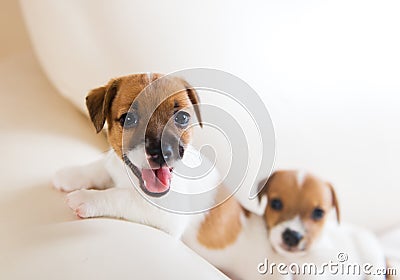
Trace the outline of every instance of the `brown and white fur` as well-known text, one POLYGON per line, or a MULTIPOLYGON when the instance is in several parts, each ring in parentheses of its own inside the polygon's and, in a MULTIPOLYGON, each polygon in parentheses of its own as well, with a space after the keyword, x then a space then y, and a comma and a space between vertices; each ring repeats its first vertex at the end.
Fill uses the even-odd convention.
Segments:
MULTIPOLYGON (((90 116, 97 132, 101 131, 105 123, 107 123, 107 132, 111 150, 102 158, 86 165, 65 168, 56 173, 53 183, 56 188, 68 192, 67 203, 80 218, 99 217, 116 217, 153 226, 179 238, 188 224, 189 216, 172 213, 162 209, 149 202, 147 198, 157 200, 168 199, 170 189, 183 191, 189 188, 198 188, 205 184, 204 180, 196 184, 195 180, 188 181, 175 175, 174 168, 181 164, 184 157, 188 162, 197 153, 191 145, 193 120, 196 115, 201 127, 201 117, 198 107, 199 101, 196 91, 183 79, 155 74, 136 74, 112 79, 108 84, 92 90, 88 95, 86 101, 90 116), (134 187, 129 177, 133 180, 138 189, 134 187)), ((213 185, 214 174, 204 179, 213 185)))
POLYGON ((335 192, 331 185, 308 173, 293 171, 277 171, 269 178, 259 195, 259 200, 265 196, 268 200, 264 215, 249 214, 239 206, 238 202, 233 197, 231 202, 214 209, 202 220, 197 223, 197 227, 193 231, 188 230, 184 236, 184 241, 206 259, 228 274, 238 279, 385 279, 385 276, 349 275, 333 275, 326 271, 324 275, 291 275, 290 271, 286 268, 288 275, 280 275, 275 266, 274 275, 270 274, 270 267, 265 275, 258 273, 259 265, 268 259, 268 267, 272 263, 278 264, 283 263, 288 266, 292 263, 300 265, 307 263, 314 263, 319 268, 325 263, 333 262, 341 264, 337 256, 341 253, 348 255, 348 263, 363 265, 369 263, 376 269, 386 268, 384 255, 379 243, 373 234, 363 229, 349 226, 339 225, 339 207, 335 192), (337 221, 327 218, 334 208, 336 212, 337 221), (207 230, 212 223, 214 230, 207 230))
MULTIPOLYGON (((242 207, 236 198, 233 196, 204 215, 199 216, 194 220, 185 232, 182 239, 184 243, 227 275, 233 279, 251 280, 262 279, 292 279, 287 276, 276 274, 267 277, 258 272, 258 266, 264 259, 272 254, 273 250, 267 238, 267 231, 264 221, 262 217, 248 211, 242 207)), ((219 195, 226 197, 222 190, 219 195)))

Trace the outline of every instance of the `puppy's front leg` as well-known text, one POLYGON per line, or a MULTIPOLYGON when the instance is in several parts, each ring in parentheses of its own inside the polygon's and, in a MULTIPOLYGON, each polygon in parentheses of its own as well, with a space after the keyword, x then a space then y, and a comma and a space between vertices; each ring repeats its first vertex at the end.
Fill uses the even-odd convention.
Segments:
POLYGON ((132 218, 129 212, 133 202, 132 199, 134 190, 122 188, 112 188, 105 190, 79 190, 72 192, 67 195, 67 203, 72 210, 74 210, 77 215, 82 218, 101 217, 106 217, 122 218, 131 220, 132 218))
POLYGON ((75 190, 92 188, 99 189, 104 189, 108 188, 112 186, 112 180, 105 166, 108 156, 107 154, 100 159, 85 165, 68 167, 62 169, 57 172, 53 178, 53 186, 57 189, 67 192, 70 192, 75 190))
POLYGON ((148 225, 160 229, 179 239, 189 221, 189 216, 165 212, 157 207, 149 204, 149 202, 142 198, 138 192, 133 188, 112 188, 105 190, 79 190, 72 192, 67 195, 67 203, 71 209, 73 209, 77 215, 82 218, 101 217, 108 217, 124 219, 129 221, 148 225), (170 215, 175 216, 172 220, 170 215))

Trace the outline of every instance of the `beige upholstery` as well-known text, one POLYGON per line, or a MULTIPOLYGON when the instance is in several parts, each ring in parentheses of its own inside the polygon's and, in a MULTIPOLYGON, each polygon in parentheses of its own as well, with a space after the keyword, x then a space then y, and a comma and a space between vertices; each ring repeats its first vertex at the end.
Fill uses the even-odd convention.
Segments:
POLYGON ((47 80, 37 62, 26 37, 17 4, 11 0, 1 2, 0 15, 2 22, 0 36, 5 39, 6 44, 0 47, 0 125, 1 129, 0 196, 0 279, 7 279, 189 279, 226 279, 223 275, 177 240, 158 230, 145 226, 117 220, 107 219, 79 220, 70 210, 64 202, 64 194, 53 189, 50 183, 52 174, 58 169, 67 165, 87 162, 94 159, 106 151, 107 147, 104 135, 96 135, 90 121, 68 101, 59 95, 53 86, 47 80), (16 27, 9 33, 10 27, 16 27))

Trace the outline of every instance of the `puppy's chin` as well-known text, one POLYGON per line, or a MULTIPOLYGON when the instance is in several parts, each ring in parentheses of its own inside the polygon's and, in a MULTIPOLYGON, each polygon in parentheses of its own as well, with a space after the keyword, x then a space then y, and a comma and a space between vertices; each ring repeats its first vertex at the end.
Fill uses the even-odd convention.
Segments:
POLYGON ((143 145, 130 151, 123 155, 123 159, 125 163, 136 177, 138 178, 140 187, 144 193, 150 196, 155 197, 160 197, 167 194, 171 187, 171 182, 173 175, 173 167, 168 165, 158 166, 150 164, 147 160, 143 145))
POLYGON ((307 249, 305 248, 301 248, 301 246, 297 247, 289 247, 282 243, 278 244, 276 244, 272 243, 272 246, 275 251, 282 256, 286 257, 291 258, 301 257, 307 254, 307 249))

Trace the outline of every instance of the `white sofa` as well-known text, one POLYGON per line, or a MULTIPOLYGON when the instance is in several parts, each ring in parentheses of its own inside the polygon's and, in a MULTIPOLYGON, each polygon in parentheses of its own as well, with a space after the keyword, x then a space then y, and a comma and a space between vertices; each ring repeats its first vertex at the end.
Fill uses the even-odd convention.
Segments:
POLYGON ((66 165, 83 163, 95 158, 108 149, 104 135, 96 135, 89 120, 67 100, 61 96, 49 82, 40 68, 26 36, 19 8, 16 2, 11 0, 4 3, 0 13, 2 18, 7 19, 7 25, 1 25, 1 36, 14 44, 9 48, 3 47, 0 52, 0 89, 1 93, 0 112, 2 157, 1 161, 0 198, 0 279, 165 279, 227 279, 221 273, 177 240, 158 230, 137 224, 108 219, 78 220, 64 202, 64 194, 53 189, 50 182, 52 174, 58 169, 66 165), (9 26, 13 26, 13 33, 8 33, 9 26))
MULTIPOLYGON (((24 29, 20 9, 13 0, 3 1, 1 33, 5 43, 0 50, 0 69, 2 148, 0 195, 0 279, 7 279, 121 279, 224 279, 223 275, 179 242, 154 229, 126 222, 107 219, 78 220, 63 203, 64 195, 51 188, 50 179, 55 170, 66 165, 88 162, 107 150, 104 136, 96 134, 84 112, 84 97, 89 89, 121 74, 149 71, 168 72, 187 67, 209 66, 231 71, 246 80, 258 91, 270 110, 277 134, 276 168, 306 168, 333 182, 339 195, 344 221, 365 226, 379 234, 388 254, 400 261, 400 211, 398 183, 398 160, 400 153, 399 68, 399 40, 390 36, 400 26, 395 3, 382 7, 374 3, 363 4, 359 1, 337 1, 333 4, 314 4, 309 1, 289 9, 282 5, 254 8, 238 5, 212 4, 207 1, 191 6, 177 0, 161 7, 153 1, 108 1, 99 6, 95 0, 84 1, 20 0, 28 32, 24 29), (367 16, 359 15, 357 24, 351 20, 361 7, 365 11, 381 17, 382 21, 370 24, 367 16), (246 16, 249 25, 236 21, 237 15, 246 16), (370 38, 381 40, 382 44, 370 45, 370 38), (337 14, 341 15, 341 22, 333 26, 337 14), (341 40, 350 44, 343 48, 341 40), (28 44, 27 32, 33 44, 28 44), (351 36, 357 30, 357 39, 351 36), (367 58, 372 67, 363 61, 367 58), (207 20, 199 16, 206 14, 207 20)), ((245 195, 239 198, 247 203, 245 195)))

